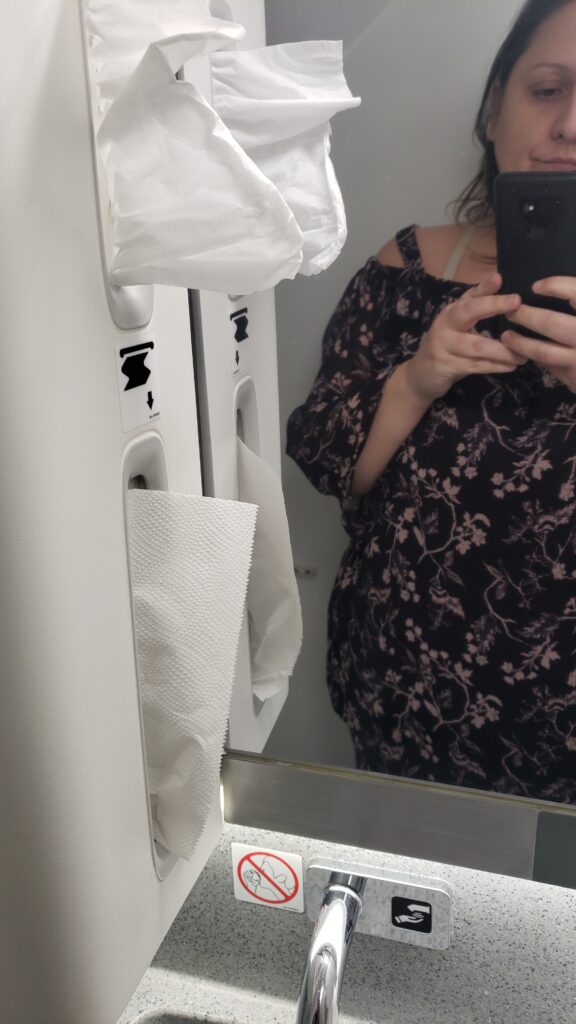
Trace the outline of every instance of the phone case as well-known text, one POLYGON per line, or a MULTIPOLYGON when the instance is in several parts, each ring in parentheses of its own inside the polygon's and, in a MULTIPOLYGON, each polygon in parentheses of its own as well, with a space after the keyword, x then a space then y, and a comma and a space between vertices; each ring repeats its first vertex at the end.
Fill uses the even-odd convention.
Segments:
MULTIPOLYGON (((576 172, 505 172, 496 177, 494 187, 494 203, 496 222, 498 269, 503 279, 502 294, 519 293, 525 304, 572 313, 576 312, 566 301, 538 295, 532 291, 533 281, 555 275, 576 277, 576 172)), ((504 321, 503 329, 508 326, 527 335, 536 336, 532 332, 504 321)))

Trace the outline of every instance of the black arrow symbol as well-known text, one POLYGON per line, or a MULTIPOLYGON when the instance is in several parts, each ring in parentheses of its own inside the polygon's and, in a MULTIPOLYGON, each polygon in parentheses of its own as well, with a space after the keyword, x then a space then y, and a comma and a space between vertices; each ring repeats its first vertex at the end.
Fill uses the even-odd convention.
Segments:
POLYGON ((237 351, 236 350, 235 359, 237 366, 240 360, 239 352, 237 351))
POLYGON ((148 394, 147 403, 151 411, 154 401, 153 396, 151 391, 149 391, 148 394))

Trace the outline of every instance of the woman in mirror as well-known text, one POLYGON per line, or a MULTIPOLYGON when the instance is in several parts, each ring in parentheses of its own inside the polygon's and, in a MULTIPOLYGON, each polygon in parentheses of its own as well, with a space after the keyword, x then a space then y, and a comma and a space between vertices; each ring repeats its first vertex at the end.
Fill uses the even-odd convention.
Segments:
MULTIPOLYGON (((326 330, 321 368, 308 400, 292 414, 288 427, 288 451, 319 491, 339 497, 349 541, 332 594, 329 612, 328 682, 333 706, 351 730, 358 768, 576 804, 576 317, 521 304, 519 296, 500 293, 492 197, 493 178, 501 171, 576 171, 576 0, 527 0, 493 62, 475 127, 484 155, 479 173, 457 202, 455 223, 431 228, 406 227, 354 276, 326 330), (500 317, 505 315, 515 328, 500 334, 500 317), (548 340, 539 341, 522 333, 527 328, 548 340)), ((576 278, 556 277, 534 284, 535 290, 576 306, 576 278)))

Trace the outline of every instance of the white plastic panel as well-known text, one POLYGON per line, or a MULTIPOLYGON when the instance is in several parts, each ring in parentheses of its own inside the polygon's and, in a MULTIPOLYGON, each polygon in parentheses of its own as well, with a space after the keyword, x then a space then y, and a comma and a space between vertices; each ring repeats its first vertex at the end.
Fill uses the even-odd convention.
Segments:
MULTIPOLYGON (((268 291, 234 299, 210 292, 194 293, 195 345, 200 392, 205 481, 207 493, 215 496, 236 499, 238 495, 236 443, 240 413, 245 442, 280 475, 280 445, 274 307, 274 293, 268 291), (232 315, 239 307, 247 309, 248 337, 240 342, 235 342, 235 322, 232 315)), ((287 683, 280 693, 262 702, 252 695, 248 630, 246 620, 241 633, 229 727, 229 746, 233 749, 261 752, 287 698, 287 683)))
POLYGON ((0 189, 7 198, 0 241, 0 637, 0 778, 0 1016, 11 1024, 114 1024, 210 853, 221 828, 218 805, 192 864, 178 861, 163 883, 159 880, 152 854, 135 670, 123 510, 123 457, 128 445, 151 427, 123 431, 115 360, 117 346, 154 338, 163 407, 153 427, 165 450, 167 483, 173 491, 202 492, 187 297, 178 289, 157 288, 153 318, 145 330, 119 332, 110 316, 103 276, 79 12, 70 0, 34 0, 5 8, 0 46, 0 85, 11 109, 4 123, 0 189))
POLYGON ((82 36, 86 43, 84 50, 84 69, 87 93, 89 98, 88 113, 94 171, 98 183, 96 207, 100 237, 101 257, 105 289, 110 313, 117 327, 123 330, 129 330, 144 327, 151 321, 154 303, 154 287, 150 285, 137 285, 118 287, 111 284, 108 275, 108 269, 112 260, 112 223, 110 215, 110 201, 105 172, 100 159, 96 142, 96 136, 102 120, 99 106, 97 90, 93 78, 88 57, 88 40, 85 15, 84 0, 78 0, 82 36))

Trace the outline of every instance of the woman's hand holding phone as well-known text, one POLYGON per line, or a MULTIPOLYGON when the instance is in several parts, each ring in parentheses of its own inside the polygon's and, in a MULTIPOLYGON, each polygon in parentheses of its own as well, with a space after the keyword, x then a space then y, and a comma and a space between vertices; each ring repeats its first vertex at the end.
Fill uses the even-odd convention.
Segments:
MULTIPOLYGON (((576 393, 576 318, 573 314, 554 311, 522 304, 515 312, 507 314, 508 320, 519 326, 519 331, 506 330, 503 334, 501 340, 504 347, 509 352, 533 361, 545 368, 550 374, 576 393), (522 326, 550 340, 539 340, 524 336, 521 331, 522 326)), ((576 277, 555 276, 534 283, 533 289, 539 295, 566 300, 576 310, 576 277)))
POLYGON ((431 402, 443 396, 458 381, 471 374, 494 374, 512 372, 529 358, 496 340, 484 336, 473 331, 477 322, 496 316, 505 316, 510 320, 522 304, 519 295, 498 295, 503 280, 498 273, 493 273, 486 280, 465 292, 462 297, 446 306, 437 316, 428 332, 424 335, 417 353, 404 366, 406 381, 417 398, 431 402))

